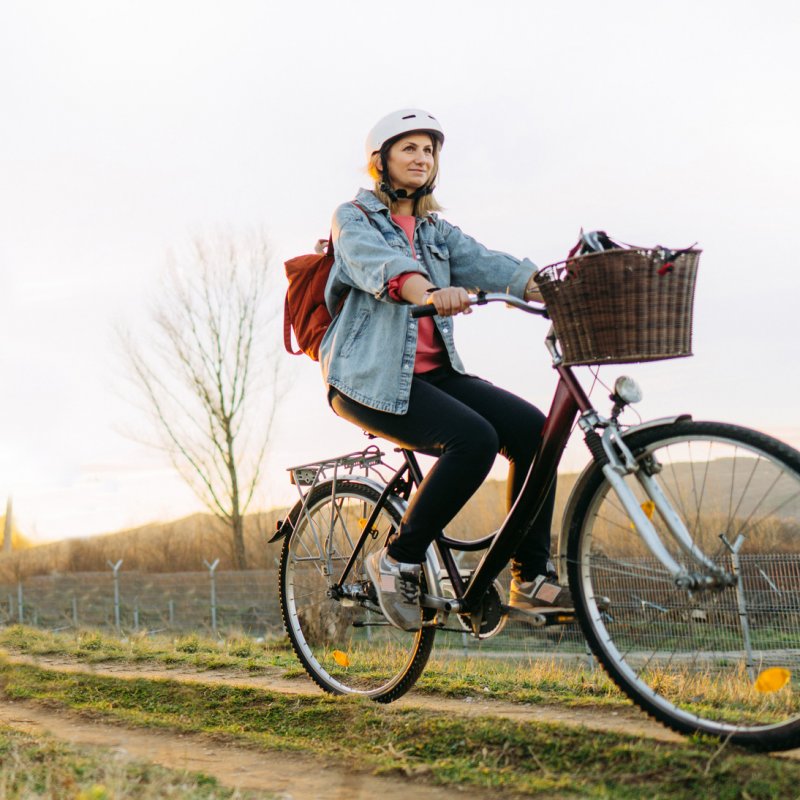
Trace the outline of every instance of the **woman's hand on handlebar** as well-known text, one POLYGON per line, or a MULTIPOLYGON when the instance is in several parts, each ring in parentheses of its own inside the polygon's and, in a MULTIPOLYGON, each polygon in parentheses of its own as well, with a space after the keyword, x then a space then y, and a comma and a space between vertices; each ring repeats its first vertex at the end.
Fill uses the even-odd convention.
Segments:
MULTIPOLYGON (((456 287, 437 288, 422 274, 417 273, 404 277, 404 281, 400 289, 400 295, 405 301, 417 306, 434 305, 435 313, 442 316, 450 316, 460 313, 471 313, 470 302, 470 296, 464 288, 456 287)), ((432 310, 424 316, 433 315, 432 310)))
POLYGON ((530 277, 525 288, 524 299, 527 302, 533 301, 540 303, 544 303, 543 297, 539 288, 535 281, 535 277, 538 271, 537 269, 530 277))
MULTIPOLYGON (((480 291, 474 295, 468 295, 470 305, 484 305, 495 302, 501 302, 516 309, 535 315, 550 318, 544 305, 533 304, 514 296, 504 293, 485 293, 480 291)), ((418 318, 432 316, 438 313, 435 305, 431 302, 426 304, 417 304, 411 306, 411 317, 418 318)))
POLYGON ((468 314, 472 313, 472 309, 470 305, 470 297, 466 289, 459 287, 446 287, 434 291, 427 294, 425 303, 434 305, 436 309, 436 313, 441 316, 451 316, 461 313, 468 314))

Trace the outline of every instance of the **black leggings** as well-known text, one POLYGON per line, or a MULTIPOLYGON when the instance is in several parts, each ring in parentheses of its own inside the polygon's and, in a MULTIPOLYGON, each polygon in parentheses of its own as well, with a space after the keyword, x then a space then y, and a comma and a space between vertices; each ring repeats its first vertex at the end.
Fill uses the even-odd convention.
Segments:
MULTIPOLYGON (((331 387, 328 400, 336 414, 370 432, 408 449, 439 457, 412 498, 403 519, 398 536, 389 546, 389 554, 399 562, 422 563, 428 546, 466 503, 487 477, 498 452, 510 461, 506 501, 510 508, 522 487, 540 439, 545 417, 537 408, 515 395, 474 376, 460 374, 447 367, 413 377, 408 412, 400 415, 379 411, 360 404, 331 387)), ((512 567, 516 577, 526 581, 547 571, 550 554, 550 531, 555 493, 555 484, 541 513, 516 550, 512 567)))

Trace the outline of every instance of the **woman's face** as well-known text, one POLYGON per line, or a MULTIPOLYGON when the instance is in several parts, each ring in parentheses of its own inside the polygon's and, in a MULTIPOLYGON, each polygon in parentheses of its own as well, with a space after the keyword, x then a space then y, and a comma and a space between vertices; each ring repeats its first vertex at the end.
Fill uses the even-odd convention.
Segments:
POLYGON ((394 189, 405 189, 410 193, 428 183, 435 165, 434 158, 434 145, 431 135, 424 133, 411 133, 402 137, 390 147, 387 157, 387 169, 389 174, 390 182, 394 189))

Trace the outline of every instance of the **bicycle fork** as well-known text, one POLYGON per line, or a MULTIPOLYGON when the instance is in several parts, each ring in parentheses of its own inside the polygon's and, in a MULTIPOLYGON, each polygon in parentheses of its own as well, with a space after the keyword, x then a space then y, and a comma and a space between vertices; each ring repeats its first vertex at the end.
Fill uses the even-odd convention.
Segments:
MULTIPOLYGON (((601 468, 603 473, 645 544, 652 553, 672 576, 677 587, 692 591, 728 587, 736 584, 736 576, 728 573, 698 549, 684 523, 667 498, 656 477, 661 468, 653 455, 637 461, 623 440, 614 420, 608 422, 600 438, 604 459, 601 468), (667 549, 649 517, 624 479, 628 475, 633 475, 664 522, 668 532, 681 549, 700 567, 702 571, 691 571, 678 563, 667 549)), ((594 429, 598 419, 592 414, 583 414, 578 424, 588 437, 598 436, 594 429)), ((599 454, 594 452, 596 460, 599 454)))

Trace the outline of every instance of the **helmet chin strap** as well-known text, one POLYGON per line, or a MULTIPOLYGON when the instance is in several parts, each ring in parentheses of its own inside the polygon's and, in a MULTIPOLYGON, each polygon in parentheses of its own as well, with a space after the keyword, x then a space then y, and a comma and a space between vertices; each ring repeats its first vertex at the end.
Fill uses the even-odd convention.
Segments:
POLYGON ((410 194, 404 189, 394 190, 387 181, 383 181, 380 185, 380 190, 385 193, 394 203, 401 199, 410 199, 415 200, 430 194, 433 192, 435 187, 431 185, 427 185, 419 188, 410 194))

